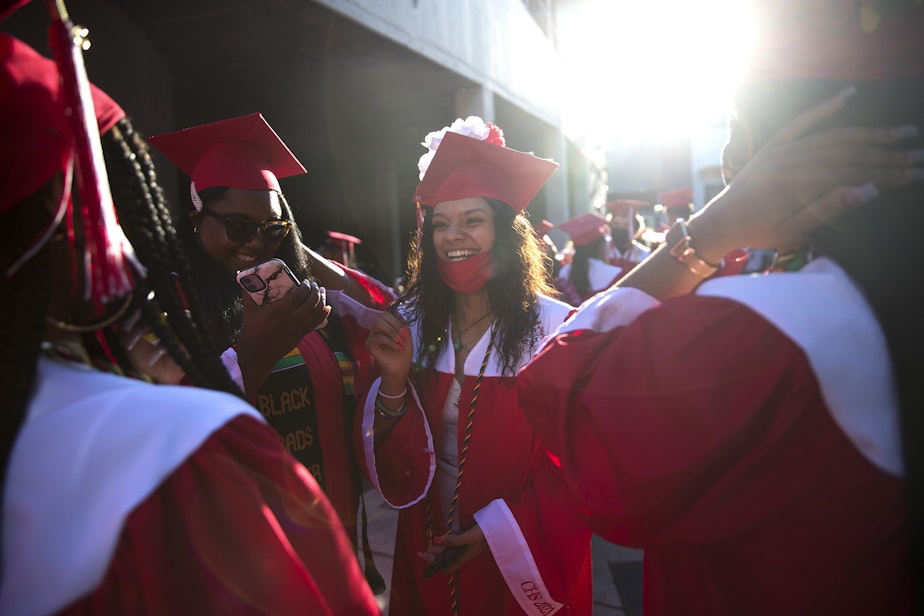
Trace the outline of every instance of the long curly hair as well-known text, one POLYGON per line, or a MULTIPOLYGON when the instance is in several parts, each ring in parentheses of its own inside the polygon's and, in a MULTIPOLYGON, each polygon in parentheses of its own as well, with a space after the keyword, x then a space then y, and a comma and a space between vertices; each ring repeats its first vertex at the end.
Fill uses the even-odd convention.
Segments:
MULTIPOLYGON (((547 276, 548 258, 529 222, 504 203, 495 199, 484 198, 492 210, 495 230, 494 257, 494 275, 486 284, 489 306, 499 325, 496 347, 499 353, 504 374, 513 376, 525 351, 536 341, 538 320, 537 301, 540 294, 555 294, 547 276)), ((412 240, 409 257, 408 284, 398 303, 407 303, 411 322, 419 322, 421 335, 418 345, 418 356, 424 365, 433 366, 447 342, 446 330, 453 308, 453 290, 441 279, 437 270, 437 255, 433 243, 432 208, 427 208, 422 226, 412 240)))
MULTIPOLYGON (((188 201, 183 212, 177 216, 177 232, 189 257, 191 268, 191 279, 198 292, 210 345, 214 352, 219 354, 239 341, 243 324, 241 290, 235 279, 209 257, 201 247, 190 216, 195 210, 193 204, 188 201)), ((276 257, 284 261, 300 280, 311 278, 310 266, 307 255, 301 246, 301 232, 296 223, 292 209, 283 195, 278 193, 282 212, 282 219, 292 223, 294 229, 279 244, 276 257)), ((223 198, 229 187, 210 187, 198 192, 204 207, 223 198)))
MULTIPOLYGON (((905 475, 913 537, 914 579, 924 580, 924 388, 921 383, 920 368, 924 363, 924 321, 919 316, 924 300, 924 285, 920 285, 920 265, 924 260, 924 244, 919 235, 924 222, 924 183, 917 182, 901 188, 884 191, 875 201, 853 210, 810 235, 815 255, 825 255, 840 264, 860 288, 884 332, 890 354, 899 407, 905 475)), ((858 91, 842 110, 824 122, 818 129, 835 126, 924 126, 924 77, 858 84, 835 80, 756 83, 741 89, 735 101, 735 112, 730 121, 730 140, 724 156, 733 169, 791 117, 849 85, 856 85, 858 91)), ((902 140, 898 148, 924 148, 924 138, 902 140)), ((918 608, 924 607, 924 586, 918 584, 916 601, 918 608)))

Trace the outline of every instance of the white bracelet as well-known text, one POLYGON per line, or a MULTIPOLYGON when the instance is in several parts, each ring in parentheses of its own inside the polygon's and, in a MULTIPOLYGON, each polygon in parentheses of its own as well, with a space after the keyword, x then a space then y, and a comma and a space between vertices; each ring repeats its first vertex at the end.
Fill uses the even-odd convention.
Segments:
POLYGON ((380 390, 376 393, 383 398, 391 400, 395 400, 404 398, 407 392, 406 386, 400 395, 389 395, 385 394, 380 390))

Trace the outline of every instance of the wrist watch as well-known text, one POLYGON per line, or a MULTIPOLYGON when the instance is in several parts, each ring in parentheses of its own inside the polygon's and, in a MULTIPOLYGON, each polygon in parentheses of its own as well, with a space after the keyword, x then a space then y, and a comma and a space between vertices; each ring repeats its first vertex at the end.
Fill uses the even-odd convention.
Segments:
POLYGON ((688 268, 691 273, 702 278, 706 278, 718 271, 719 265, 709 263, 697 255, 692 245, 692 238, 687 229, 684 219, 678 219, 669 229, 665 237, 666 243, 669 247, 669 254, 688 268))

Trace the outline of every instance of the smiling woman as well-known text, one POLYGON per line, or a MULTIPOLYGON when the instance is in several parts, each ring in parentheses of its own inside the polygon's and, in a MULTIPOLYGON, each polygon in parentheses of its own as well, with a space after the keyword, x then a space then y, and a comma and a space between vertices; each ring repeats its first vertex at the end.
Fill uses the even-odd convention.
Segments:
POLYGON ((725 0, 640 2, 629 0, 585 0, 562 12, 559 22, 559 46, 571 83, 564 91, 570 94, 564 102, 566 130, 580 134, 593 135, 608 144, 618 138, 624 141, 658 140, 678 134, 686 135, 694 128, 712 120, 727 108, 733 84, 751 40, 752 24, 747 2, 725 0))
MULTIPOLYGON (((278 179, 307 172, 259 113, 211 123, 151 138, 152 143, 191 176, 191 190, 186 215, 179 217, 178 228, 192 263, 193 286, 207 312, 210 338, 215 353, 220 355, 253 404, 276 431, 288 451, 310 472, 324 489, 354 542, 361 486, 347 437, 353 411, 352 390, 358 367, 366 353, 361 340, 354 340, 330 311, 322 284, 334 295, 341 290, 369 307, 384 308, 392 293, 360 273, 336 266, 302 244, 292 211, 281 190, 278 179), (269 300, 255 302, 237 283, 235 274, 275 258, 282 260, 300 282, 269 300)), ((377 586, 382 580, 367 566, 369 580, 377 586)))
POLYGON ((537 439, 523 420, 514 387, 517 369, 530 358, 539 340, 569 314, 571 307, 548 296, 544 258, 539 239, 522 213, 556 168, 556 163, 507 148, 500 129, 474 116, 428 135, 424 143, 430 150, 420 160, 421 180, 414 198, 422 207, 422 224, 411 246, 408 289, 397 305, 375 322, 367 342, 381 375, 361 400, 357 430, 362 436, 361 463, 371 482, 400 513, 389 612, 393 616, 463 614, 591 614, 590 536, 578 521, 547 458, 539 454, 537 439))

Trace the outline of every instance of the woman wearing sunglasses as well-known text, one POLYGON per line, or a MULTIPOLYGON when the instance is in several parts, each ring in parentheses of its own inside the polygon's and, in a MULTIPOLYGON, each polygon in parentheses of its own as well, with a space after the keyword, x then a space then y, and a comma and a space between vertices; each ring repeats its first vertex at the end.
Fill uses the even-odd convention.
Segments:
POLYGON ((260 114, 251 114, 153 137, 148 140, 191 177, 191 202, 185 216, 178 216, 178 232, 190 256, 195 289, 206 316, 211 345, 243 387, 248 398, 277 431, 284 445, 315 477, 330 498, 350 536, 354 538, 361 485, 347 437, 353 414, 352 388, 358 362, 366 355, 362 340, 355 343, 325 301, 323 288, 339 291, 371 308, 386 309, 394 294, 367 276, 332 263, 304 246, 291 209, 280 188, 278 179, 307 172, 260 114), (277 301, 257 306, 236 282, 236 273, 276 257, 284 261, 302 283, 277 301))

